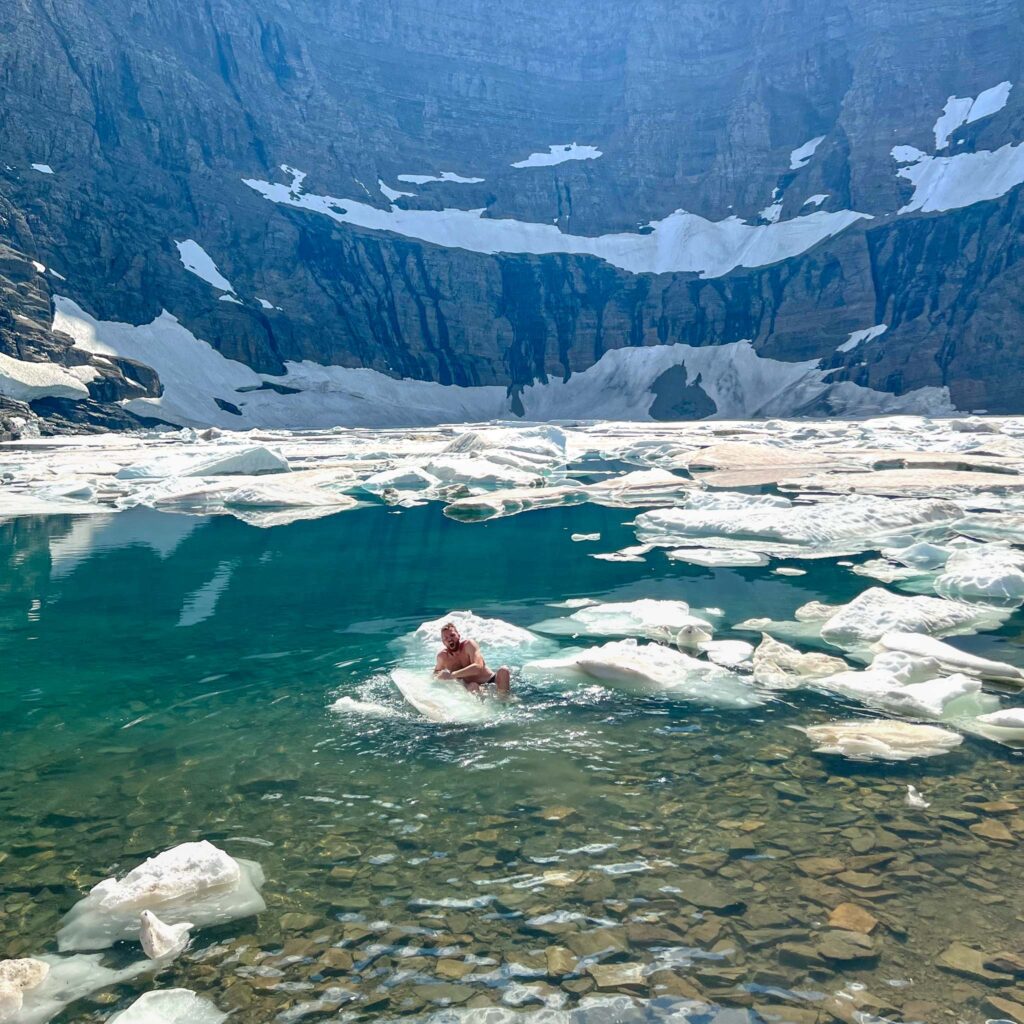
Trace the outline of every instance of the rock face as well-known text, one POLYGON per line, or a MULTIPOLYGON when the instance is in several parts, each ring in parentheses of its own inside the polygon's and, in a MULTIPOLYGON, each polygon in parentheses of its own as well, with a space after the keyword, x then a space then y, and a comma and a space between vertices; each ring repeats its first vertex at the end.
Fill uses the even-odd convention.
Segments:
MULTIPOLYGON (((778 0, 742 0, 738 3, 594 0, 582 25, 573 9, 527 0, 449 0, 319 4, 309 0, 209 0, 199 16, 173 2, 46 0, 0 16, 5 155, 0 167, 0 354, 78 368, 89 398, 38 398, 32 408, 57 424, 138 425, 130 410, 160 418, 162 379, 122 354, 87 352, 51 329, 53 295, 67 296, 98 320, 147 324, 165 310, 220 353, 272 378, 302 360, 451 385, 502 387, 512 414, 523 411, 523 388, 580 373, 613 349, 683 343, 698 349, 750 340, 756 359, 808 364, 807 387, 787 383, 781 406, 739 405, 739 412, 863 412, 865 389, 904 397, 925 409, 1022 410, 1020 182, 1024 180, 1024 101, 1019 84, 1024 18, 1016 3, 855 3, 843 0, 819 16, 778 0)), ((728 412, 728 370, 692 359, 657 372, 631 410, 639 417, 696 417, 728 412)), ((215 394, 226 425, 244 426, 251 388, 215 394)))

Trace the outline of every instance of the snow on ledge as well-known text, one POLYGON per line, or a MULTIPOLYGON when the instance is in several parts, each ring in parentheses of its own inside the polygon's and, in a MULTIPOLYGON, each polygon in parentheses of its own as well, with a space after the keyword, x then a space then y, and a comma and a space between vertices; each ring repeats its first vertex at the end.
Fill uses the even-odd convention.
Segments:
POLYGON ((943 111, 934 124, 935 146, 937 152, 948 146, 951 133, 962 125, 975 122, 983 118, 990 116, 1006 106, 1013 83, 1005 81, 980 93, 976 98, 949 96, 943 111))
MULTIPOLYGON (((978 202, 999 198, 1024 181, 1024 143, 1006 145, 995 151, 984 150, 972 153, 961 153, 950 156, 928 156, 921 153, 914 163, 898 168, 897 175, 913 183, 914 193, 909 203, 898 210, 899 215, 914 212, 942 212, 966 207, 978 202)), ((901 161, 909 158, 912 147, 896 147, 893 151, 894 158, 901 161)))
POLYGON ((549 152, 536 152, 531 154, 525 159, 511 164, 512 167, 518 169, 536 167, 553 166, 566 162, 598 159, 604 154, 594 146, 585 145, 581 146, 574 142, 569 144, 554 144, 549 146, 549 152))
POLYGON ((856 348, 860 345, 880 336, 888 330, 888 325, 883 323, 862 330, 851 332, 846 342, 839 345, 836 350, 838 352, 849 352, 856 348))
POLYGON ((30 166, 38 172, 44 174, 51 175, 54 173, 51 167, 47 164, 38 163, 34 163, 30 166))
POLYGON ((802 253, 870 215, 854 211, 818 211, 769 225, 748 225, 735 216, 716 222, 680 209, 648 225, 646 233, 628 232, 588 236, 565 234, 557 225, 486 217, 482 209, 405 210, 395 207, 384 210, 359 201, 301 192, 301 179, 286 184, 243 178, 245 184, 274 203, 305 209, 364 229, 391 232, 428 243, 480 253, 553 254, 592 255, 631 273, 693 272, 708 278, 720 277, 741 266, 751 268, 777 263, 802 253))
POLYGON ((790 155, 790 170, 796 170, 806 166, 819 146, 824 140, 826 136, 820 136, 811 139, 792 151, 790 155))
POLYGON ((407 197, 411 198, 416 195, 412 192, 403 192, 389 187, 380 179, 378 179, 378 186, 382 194, 392 203, 396 201, 400 198, 407 197))
POLYGON ((181 262, 186 269, 214 287, 223 291, 234 293, 234 289, 228 280, 221 274, 213 260, 203 248, 194 239, 187 239, 183 241, 175 241, 181 262))
MULTIPOLYGON (((290 361, 283 376, 261 375, 242 363, 226 358, 207 342, 196 337, 166 311, 149 324, 135 325, 94 319, 68 298, 55 296, 54 328, 66 332, 86 351, 135 359, 155 369, 165 390, 160 397, 127 401, 128 410, 186 426, 215 425, 231 429, 414 426, 516 418, 505 386, 461 387, 420 380, 396 379, 370 369, 290 361), (265 381, 298 390, 292 395, 262 389, 265 381), (241 415, 230 414, 215 403, 217 397, 239 407, 241 415)), ((849 383, 829 384, 817 360, 791 363, 760 357, 748 340, 717 346, 666 345, 608 350, 594 365, 567 378, 525 386, 520 397, 526 420, 589 419, 649 420, 658 378, 675 367, 685 367, 687 381, 697 381, 716 406, 715 418, 746 418, 794 414, 811 402, 826 397, 837 415, 853 417, 902 413, 945 415, 955 412, 946 389, 923 388, 899 397, 849 383)))
POLYGON ((465 177, 451 171, 444 171, 436 175, 421 175, 403 174, 397 176, 397 180, 408 183, 420 185, 432 182, 443 182, 461 184, 483 183, 485 179, 477 177, 465 177))
POLYGON ((20 401, 29 402, 46 397, 78 399, 89 398, 89 390, 80 379, 62 366, 49 362, 32 362, 20 360, 0 353, 0 395, 20 401))

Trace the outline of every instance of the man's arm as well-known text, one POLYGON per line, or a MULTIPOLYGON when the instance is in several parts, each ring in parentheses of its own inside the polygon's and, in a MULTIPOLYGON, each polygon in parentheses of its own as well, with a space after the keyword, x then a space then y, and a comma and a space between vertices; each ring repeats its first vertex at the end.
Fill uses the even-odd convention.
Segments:
POLYGON ((486 668, 484 658, 480 649, 475 641, 466 640, 465 647, 472 660, 466 667, 451 672, 451 678, 460 679, 470 678, 478 681, 481 671, 486 668))
POLYGON ((451 674, 444 668, 443 661, 443 652, 439 652, 436 658, 435 665, 433 672, 434 676, 440 676, 444 678, 451 678, 451 674))

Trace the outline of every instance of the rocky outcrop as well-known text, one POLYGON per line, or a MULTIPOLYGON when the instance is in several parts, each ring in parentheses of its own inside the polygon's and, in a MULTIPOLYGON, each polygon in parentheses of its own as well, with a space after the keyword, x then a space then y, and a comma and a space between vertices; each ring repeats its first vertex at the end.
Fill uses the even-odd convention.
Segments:
MULTIPOLYGON (((594 1, 581 25, 574 9, 518 0, 496 7, 485 0, 442 0, 428 8, 403 0, 323 5, 307 0, 208 0, 195 10, 161 0, 143 6, 124 0, 97 7, 82 0, 25 0, 0 18, 5 158, 0 167, 0 354, 90 368, 87 399, 47 398, 32 405, 56 425, 137 426, 119 402, 160 393, 161 382, 138 363, 86 353, 52 331, 51 294, 65 294, 100 320, 147 323, 164 309, 225 356, 271 376, 302 359, 448 384, 504 386, 516 410, 523 386, 577 374, 614 348, 682 343, 699 348, 749 339, 760 356, 786 361, 822 360, 831 380, 900 395, 925 387, 946 388, 957 409, 1008 412, 1024 408, 1019 194, 1011 184, 993 198, 941 212, 900 212, 914 192, 890 153, 895 144, 935 153, 934 123, 951 95, 972 97, 1004 80, 1012 85, 1006 105, 955 130, 946 155, 990 151, 1024 139, 1024 102, 1018 88, 1024 19, 1012 0, 994 0, 981 11, 959 0, 903 5, 841 1, 816 17, 779 0, 743 0, 738 4, 594 1), (424 242, 408 229, 369 229, 268 200, 242 181, 289 182, 281 163, 302 170, 304 193, 390 210, 482 209, 485 217, 556 228, 567 237, 638 233, 681 208, 717 224, 732 216, 756 227, 851 209, 866 217, 788 258, 719 274, 630 272, 591 255, 470 252, 455 235, 447 245, 424 242), (175 243, 192 238, 209 254, 233 293, 185 270, 175 243), (514 168, 557 142, 593 146, 600 157, 514 168), (840 352, 851 333, 880 324, 885 334, 840 352), (402 181, 400 176, 441 177, 441 171, 481 181, 402 181)), ((658 384, 656 415, 707 416, 715 403, 684 370, 658 384)), ((832 412, 826 399, 807 412, 832 412)))

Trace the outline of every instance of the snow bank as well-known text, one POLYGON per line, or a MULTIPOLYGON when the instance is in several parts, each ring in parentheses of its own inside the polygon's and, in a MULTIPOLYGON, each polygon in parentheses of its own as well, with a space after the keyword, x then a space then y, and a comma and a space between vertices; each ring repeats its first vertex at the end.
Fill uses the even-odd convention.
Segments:
POLYGON ((792 151, 790 155, 790 170, 795 170, 804 167, 810 160, 819 146, 824 140, 826 136, 820 136, 811 139, 792 151))
POLYGON ((157 911, 162 919, 172 924, 188 921, 198 926, 224 922, 262 912, 266 908, 259 890, 265 880, 260 865, 250 861, 236 860, 206 841, 182 844, 147 860, 120 879, 111 878, 99 883, 67 913, 57 936, 60 951, 103 949, 119 940, 138 936, 140 929, 140 916, 143 910, 157 911))
POLYGON ((179 257, 183 265, 187 270, 216 288, 225 292, 234 293, 234 289, 228 280, 221 274, 213 260, 205 250, 193 238, 174 242, 179 252, 179 257))
POLYGON ((975 122, 999 111, 1007 104, 1012 85, 1009 81, 1005 81, 980 93, 977 98, 949 96, 942 114, 936 121, 934 126, 935 146, 936 151, 947 148, 952 132, 962 125, 975 122))
POLYGON ((78 399, 89 398, 89 391, 82 381, 68 370, 54 363, 25 361, 0 353, 0 394, 19 401, 28 402, 47 397, 78 399))
POLYGON ((601 157, 603 153, 594 146, 585 145, 581 146, 574 142, 569 144, 550 144, 548 153, 540 152, 535 152, 523 160, 510 164, 514 168, 524 168, 550 166, 556 165, 569 161, 593 160, 601 157))
MULTIPOLYGON (((735 216, 717 222, 680 210, 649 224, 649 233, 617 233, 594 236, 570 235, 551 224, 485 217, 484 209, 403 210, 394 206, 386 211, 356 200, 301 192, 301 180, 287 184, 243 178, 245 184, 272 202, 321 213, 339 222, 370 230, 388 231, 425 242, 482 253, 569 254, 594 256, 632 273, 694 272, 704 277, 720 277, 739 267, 760 267, 794 257, 870 215, 853 211, 817 212, 767 226, 750 226, 735 216)), ((398 175, 399 180, 420 183, 433 180, 457 181, 456 177, 398 175)))

